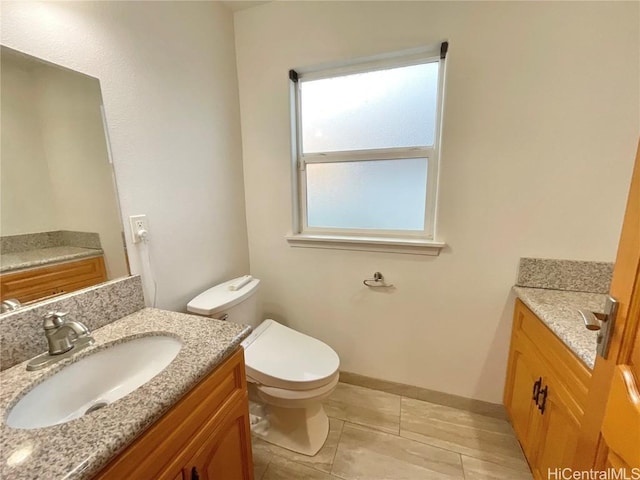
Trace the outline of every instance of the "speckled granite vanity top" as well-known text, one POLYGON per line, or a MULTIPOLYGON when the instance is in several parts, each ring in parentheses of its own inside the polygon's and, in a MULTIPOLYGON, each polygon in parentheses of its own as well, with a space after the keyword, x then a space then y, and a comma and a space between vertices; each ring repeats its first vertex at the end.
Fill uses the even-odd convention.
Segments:
POLYGON ((110 405, 67 423, 40 429, 24 430, 9 428, 3 422, 0 428, 0 478, 16 480, 25 479, 89 479, 115 456, 228 356, 250 332, 250 327, 196 316, 145 308, 92 332, 97 344, 80 352, 74 357, 37 372, 26 372, 26 361, 0 373, 0 413, 5 420, 9 408, 33 386, 79 358, 89 355, 96 350, 136 337, 158 334, 170 335, 182 339, 182 349, 166 369, 138 389, 110 405))
POLYGON ((99 249, 70 246, 53 247, 36 249, 12 253, 3 253, 0 257, 0 272, 7 272, 37 267, 86 258, 103 255, 103 250, 99 249))
POLYGON ((594 366, 596 355, 596 341, 597 333, 586 329, 578 310, 583 309, 599 312, 603 312, 606 295, 602 294, 521 287, 516 286, 514 289, 517 295, 551 330, 581 360, 592 370, 594 366))
POLYGON ((586 329, 578 310, 582 309, 597 312, 603 312, 606 298, 614 267, 614 263, 532 258, 520 258, 517 285, 513 288, 517 295, 552 331, 571 351, 591 369, 594 367, 596 355, 596 341, 597 333, 586 329))

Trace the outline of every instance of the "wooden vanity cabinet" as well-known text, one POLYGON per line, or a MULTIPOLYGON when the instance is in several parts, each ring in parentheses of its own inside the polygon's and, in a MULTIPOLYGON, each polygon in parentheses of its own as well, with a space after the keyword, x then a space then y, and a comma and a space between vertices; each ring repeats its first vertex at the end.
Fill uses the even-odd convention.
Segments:
POLYGON ((162 417, 104 468, 95 478, 99 480, 121 480, 127 478, 142 480, 253 480, 253 467, 247 393, 243 351, 240 347, 235 353, 190 391, 162 417))
POLYGON ((0 286, 1 290, 0 302, 10 298, 14 298, 24 303, 56 295, 67 293, 101 283, 107 280, 106 270, 103 256, 97 256, 81 260, 61 263, 35 268, 0 274, 0 286))
POLYGON ((246 461, 245 454, 250 456, 251 452, 246 449, 245 444, 250 443, 250 434, 245 404, 238 403, 215 430, 205 439, 196 454, 187 462, 187 466, 183 468, 182 477, 186 480, 244 479, 253 478, 253 474, 250 470, 251 461, 246 461))
POLYGON ((514 319, 504 399, 506 409, 529 464, 536 479, 546 479, 549 469, 569 467, 573 465, 591 374, 587 368, 546 326, 542 321, 521 302, 517 299, 514 314, 514 319))

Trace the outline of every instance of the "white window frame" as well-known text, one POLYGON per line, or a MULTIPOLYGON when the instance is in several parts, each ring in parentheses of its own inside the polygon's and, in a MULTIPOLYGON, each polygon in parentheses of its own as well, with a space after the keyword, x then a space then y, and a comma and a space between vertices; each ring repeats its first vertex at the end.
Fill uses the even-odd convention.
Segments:
POLYGON ((290 85, 291 117, 291 143, 293 202, 292 234, 286 237, 291 246, 376 251, 437 255, 446 244, 436 240, 437 212, 442 115, 443 108, 446 48, 448 44, 444 43, 434 47, 424 48, 373 57, 343 64, 292 71, 290 85), (434 62, 439 62, 434 145, 429 147, 409 147, 302 154, 302 139, 300 95, 301 82, 358 73, 415 65, 434 62), (425 230, 387 230, 328 228, 310 227, 307 222, 306 164, 404 159, 427 158, 427 183, 425 203, 425 230))

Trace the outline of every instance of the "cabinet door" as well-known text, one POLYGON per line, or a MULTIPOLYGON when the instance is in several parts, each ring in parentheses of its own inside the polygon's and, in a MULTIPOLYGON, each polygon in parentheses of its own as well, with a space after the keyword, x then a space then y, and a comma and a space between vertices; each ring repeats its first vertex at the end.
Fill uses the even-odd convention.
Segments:
POLYGON ((183 475, 186 480, 253 480, 253 469, 247 399, 245 395, 242 402, 238 402, 212 434, 207 438, 199 450, 183 471, 183 475))
POLYGON ((540 376, 541 369, 532 353, 527 350, 525 342, 514 338, 510 355, 504 402, 515 431, 527 458, 531 458, 534 443, 535 443, 533 426, 537 409, 533 397, 536 384, 540 387, 542 383, 540 376))
POLYGON ((580 431, 580 421, 570 406, 573 400, 565 389, 560 384, 552 382, 545 385, 539 399, 539 403, 544 405, 544 411, 539 413, 540 417, 537 423, 539 425, 537 435, 538 441, 532 464, 535 477, 547 479, 549 473, 572 466, 580 431))

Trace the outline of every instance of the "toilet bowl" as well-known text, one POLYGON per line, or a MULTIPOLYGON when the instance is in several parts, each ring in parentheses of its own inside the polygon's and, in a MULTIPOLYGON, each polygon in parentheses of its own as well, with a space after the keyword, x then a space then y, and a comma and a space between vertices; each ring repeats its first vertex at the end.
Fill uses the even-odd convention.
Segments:
POLYGON ((246 276, 215 286, 193 299, 187 306, 189 312, 253 326, 253 331, 242 343, 245 353, 245 366, 249 390, 250 401, 259 403, 260 408, 251 409, 262 414, 252 416, 252 432, 266 441, 299 453, 312 456, 318 452, 328 436, 329 421, 321 403, 334 391, 339 379, 339 357, 332 348, 320 341, 270 319, 259 321, 257 315, 257 292, 260 281, 246 276))

